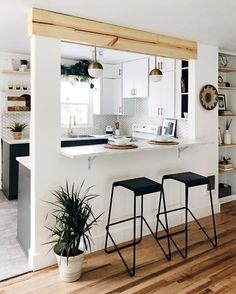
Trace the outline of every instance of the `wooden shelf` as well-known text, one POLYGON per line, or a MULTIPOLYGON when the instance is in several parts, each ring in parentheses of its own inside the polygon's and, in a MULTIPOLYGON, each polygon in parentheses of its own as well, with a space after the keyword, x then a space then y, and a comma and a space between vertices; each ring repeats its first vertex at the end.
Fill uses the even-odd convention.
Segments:
POLYGON ((219 173, 225 173, 236 172, 236 168, 234 168, 230 170, 221 170, 219 167, 219 173))
POLYGON ((22 113, 20 114, 30 113, 30 111, 3 111, 0 113, 5 114, 15 114, 22 113))
POLYGON ((219 67, 218 71, 219 69, 219 72, 230 73, 236 72, 236 68, 230 67, 219 67))
POLYGON ((236 115, 222 115, 217 117, 221 118, 235 118, 236 116, 236 115))
POLYGON ((30 73, 30 71, 17 71, 13 70, 15 71, 8 70, 4 70, 4 69, 0 71, 2 74, 9 74, 24 75, 29 75, 30 73))
POLYGON ((13 93, 14 94, 18 93, 19 95, 26 94, 30 94, 30 90, 14 90, 4 89, 0 89, 0 91, 4 93, 11 94, 13 93))
POLYGON ((224 87, 220 86, 217 88, 224 90, 236 90, 236 87, 224 87))
POLYGON ((236 144, 222 144, 218 146, 220 147, 218 148, 232 148, 236 147, 236 144))

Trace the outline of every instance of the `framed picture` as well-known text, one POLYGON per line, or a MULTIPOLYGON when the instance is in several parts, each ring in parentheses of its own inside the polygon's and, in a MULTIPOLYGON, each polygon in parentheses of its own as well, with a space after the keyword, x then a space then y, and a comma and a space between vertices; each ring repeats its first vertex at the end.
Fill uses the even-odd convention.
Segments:
POLYGON ((218 109, 220 110, 224 110, 222 111, 226 110, 226 104, 225 95, 223 94, 218 94, 218 109))
POLYGON ((162 127, 161 135, 165 135, 167 136, 174 137, 176 133, 176 121, 177 123, 176 119, 170 119, 166 118, 163 120, 162 127))

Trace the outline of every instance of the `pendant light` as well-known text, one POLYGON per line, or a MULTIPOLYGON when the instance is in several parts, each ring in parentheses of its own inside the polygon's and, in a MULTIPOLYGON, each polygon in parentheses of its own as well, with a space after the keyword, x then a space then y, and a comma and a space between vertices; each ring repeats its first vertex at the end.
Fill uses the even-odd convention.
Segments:
POLYGON ((150 71, 149 75, 152 81, 155 82, 159 82, 162 78, 163 75, 161 70, 158 67, 157 69, 157 64, 156 55, 155 57, 155 68, 150 71))
POLYGON ((95 48, 95 55, 94 60, 93 62, 89 64, 88 68, 88 72, 90 76, 94 78, 98 78, 102 77, 103 73, 103 67, 101 63, 97 62, 97 56, 96 45, 95 48))

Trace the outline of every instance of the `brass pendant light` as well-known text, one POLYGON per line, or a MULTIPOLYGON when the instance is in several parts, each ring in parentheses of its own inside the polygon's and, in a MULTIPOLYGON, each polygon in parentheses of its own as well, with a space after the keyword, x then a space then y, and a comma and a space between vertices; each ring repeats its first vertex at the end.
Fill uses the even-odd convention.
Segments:
POLYGON ((158 82, 162 79, 163 75, 162 71, 158 68, 157 69, 157 64, 156 55, 155 57, 155 68, 150 71, 149 75, 152 81, 154 82, 158 82))
POLYGON ((96 45, 95 48, 95 55, 94 60, 93 62, 89 64, 88 68, 88 72, 90 76, 94 78, 98 78, 102 77, 103 73, 103 67, 101 63, 97 62, 97 56, 96 45))

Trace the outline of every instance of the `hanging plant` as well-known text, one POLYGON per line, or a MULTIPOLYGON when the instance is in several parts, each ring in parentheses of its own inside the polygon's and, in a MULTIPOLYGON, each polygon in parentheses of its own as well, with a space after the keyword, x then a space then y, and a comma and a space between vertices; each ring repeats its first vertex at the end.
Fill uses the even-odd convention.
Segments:
POLYGON ((78 62, 73 65, 68 66, 64 65, 61 65, 61 74, 67 76, 75 76, 75 81, 84 82, 88 82, 92 90, 94 87, 94 85, 92 81, 92 77, 89 75, 88 71, 88 67, 90 63, 90 61, 86 60, 79 60, 78 62))

